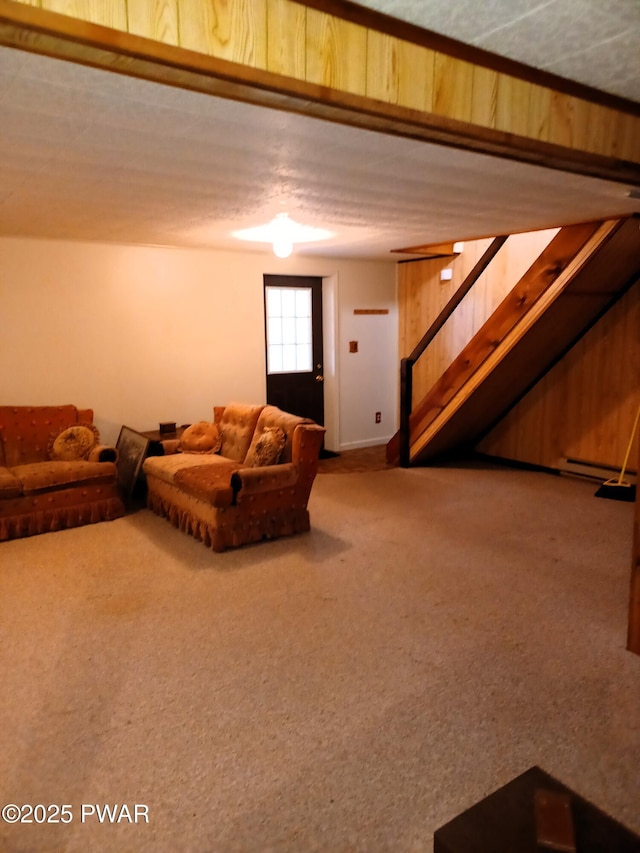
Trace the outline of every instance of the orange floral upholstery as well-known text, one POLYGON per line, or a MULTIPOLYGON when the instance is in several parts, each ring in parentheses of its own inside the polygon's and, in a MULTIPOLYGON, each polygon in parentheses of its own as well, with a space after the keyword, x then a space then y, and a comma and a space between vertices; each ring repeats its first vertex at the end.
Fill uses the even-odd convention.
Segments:
POLYGON ((118 517, 124 514, 124 507, 117 489, 116 453, 114 449, 101 444, 93 448, 88 459, 60 461, 49 459, 51 439, 67 428, 94 422, 92 409, 79 410, 73 405, 60 406, 22 407, 0 406, 0 541, 61 529, 118 517))
POLYGON ((19 465, 49 460, 49 445, 52 434, 57 434, 64 428, 78 423, 78 411, 75 406, 66 405, 55 407, 46 406, 40 407, 0 407, 0 441, 3 447, 4 455, 3 464, 10 468, 19 465))
POLYGON ((175 444, 165 443, 165 456, 148 457, 144 463, 148 489, 148 506, 176 526, 217 551, 247 543, 308 531, 310 523, 307 505, 316 472, 325 429, 309 420, 286 413, 273 406, 232 405, 214 408, 215 418, 221 429, 223 441, 220 455, 194 457, 176 452, 175 444), (284 443, 278 464, 248 466, 247 457, 253 440, 269 434, 270 429, 284 432, 284 443))
POLYGON ((8 468, 2 467, 0 470, 0 498, 5 497, 14 497, 22 495, 22 484, 8 468))
POLYGON ((250 447, 258 419, 264 407, 232 403, 225 408, 220 421, 220 426, 222 437, 221 455, 239 462, 243 462, 250 447))
POLYGON ((27 465, 17 466, 11 470, 11 474, 21 483, 23 494, 27 495, 65 486, 99 483, 109 483, 117 474, 115 462, 89 462, 84 459, 74 461, 56 461, 33 463, 27 465))
POLYGON ((231 486, 231 475, 237 467, 237 463, 230 462, 226 464, 212 465, 202 465, 185 468, 177 472, 174 482, 187 493, 207 502, 214 506, 230 506, 233 501, 233 490, 231 486))
POLYGON ((179 440, 179 448, 180 452, 197 453, 216 453, 221 450, 222 438, 218 425, 214 423, 203 422, 199 422, 187 428, 179 440))
POLYGON ((99 432, 93 424, 76 424, 65 428, 57 434, 51 436, 48 451, 49 459, 63 461, 83 459, 88 459, 91 452, 99 443, 99 432))

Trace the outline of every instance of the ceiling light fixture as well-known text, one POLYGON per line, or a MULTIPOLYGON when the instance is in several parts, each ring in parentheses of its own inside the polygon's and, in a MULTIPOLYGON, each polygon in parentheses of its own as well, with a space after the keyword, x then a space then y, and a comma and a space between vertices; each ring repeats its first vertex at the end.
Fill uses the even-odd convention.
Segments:
POLYGON ((278 238, 273 240, 273 251, 276 256, 283 259, 289 257, 292 253, 293 249, 293 245, 292 241, 285 238, 278 238))
POLYGON ((333 235, 330 231, 300 224, 289 218, 288 213, 280 213, 270 222, 265 225, 233 232, 233 236, 239 239, 256 242, 268 242, 272 244, 274 253, 278 258, 285 258, 290 256, 296 243, 306 243, 329 238, 333 235))
POLYGON ((280 258, 286 258, 290 256, 293 250, 293 229, 294 223, 289 219, 288 214, 284 213, 278 215, 272 222, 272 241, 274 254, 280 258))

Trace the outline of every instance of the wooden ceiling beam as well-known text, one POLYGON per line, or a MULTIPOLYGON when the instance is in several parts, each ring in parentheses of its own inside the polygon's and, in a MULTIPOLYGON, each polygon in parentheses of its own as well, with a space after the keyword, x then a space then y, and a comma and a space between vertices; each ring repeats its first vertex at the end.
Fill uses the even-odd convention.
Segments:
POLYGON ((185 89, 252 104, 301 114, 346 125, 587 176, 640 187, 640 164, 532 138, 365 96, 277 73, 114 29, 10 0, 0 0, 0 44, 185 89))

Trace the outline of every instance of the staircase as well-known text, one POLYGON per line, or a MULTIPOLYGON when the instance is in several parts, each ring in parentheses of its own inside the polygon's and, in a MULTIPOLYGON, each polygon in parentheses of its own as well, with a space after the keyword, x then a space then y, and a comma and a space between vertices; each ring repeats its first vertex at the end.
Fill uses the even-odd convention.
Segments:
POLYGON ((461 295, 454 298, 408 359, 402 359, 401 429, 387 446, 387 459, 403 465, 424 464, 476 444, 539 379, 546 373, 640 276, 640 216, 564 227, 558 233, 473 338, 468 343, 422 400, 411 410, 412 367, 445 321, 495 255, 504 238, 498 239, 460 288, 461 295))

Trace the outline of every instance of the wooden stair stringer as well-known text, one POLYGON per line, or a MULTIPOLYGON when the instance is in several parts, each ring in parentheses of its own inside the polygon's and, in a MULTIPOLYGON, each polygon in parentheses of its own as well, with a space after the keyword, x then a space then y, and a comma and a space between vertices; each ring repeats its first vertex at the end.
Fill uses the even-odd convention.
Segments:
POLYGON ((602 223, 595 222, 564 227, 534 261, 522 277, 508 293, 492 314, 443 373, 423 399, 415 408, 410 418, 411 435, 415 436, 426 430, 429 425, 442 411, 489 355, 497 349, 510 331, 528 313, 539 298, 552 286, 575 259, 579 252, 596 234, 602 223))
MULTIPOLYGON (((491 330, 493 317, 500 311, 501 306, 494 313, 453 363, 433 389, 426 396, 412 417, 410 460, 414 463, 428 453, 431 458, 435 453, 429 449, 436 436, 442 433, 468 399, 475 394, 489 376, 510 354, 527 333, 562 295, 580 272, 607 242, 624 221, 617 219, 595 224, 591 234, 570 260, 521 316, 517 317, 511 328, 498 341, 487 330, 491 330), (483 337, 493 344, 487 347, 484 356, 475 360, 469 359, 468 350, 474 348, 483 337), (452 384, 446 376, 448 371, 460 380, 452 384), (435 399, 439 404, 434 406, 435 399)), ((443 452, 443 441, 438 443, 437 452, 443 452)), ((512 291, 501 305, 512 296, 512 291)))

